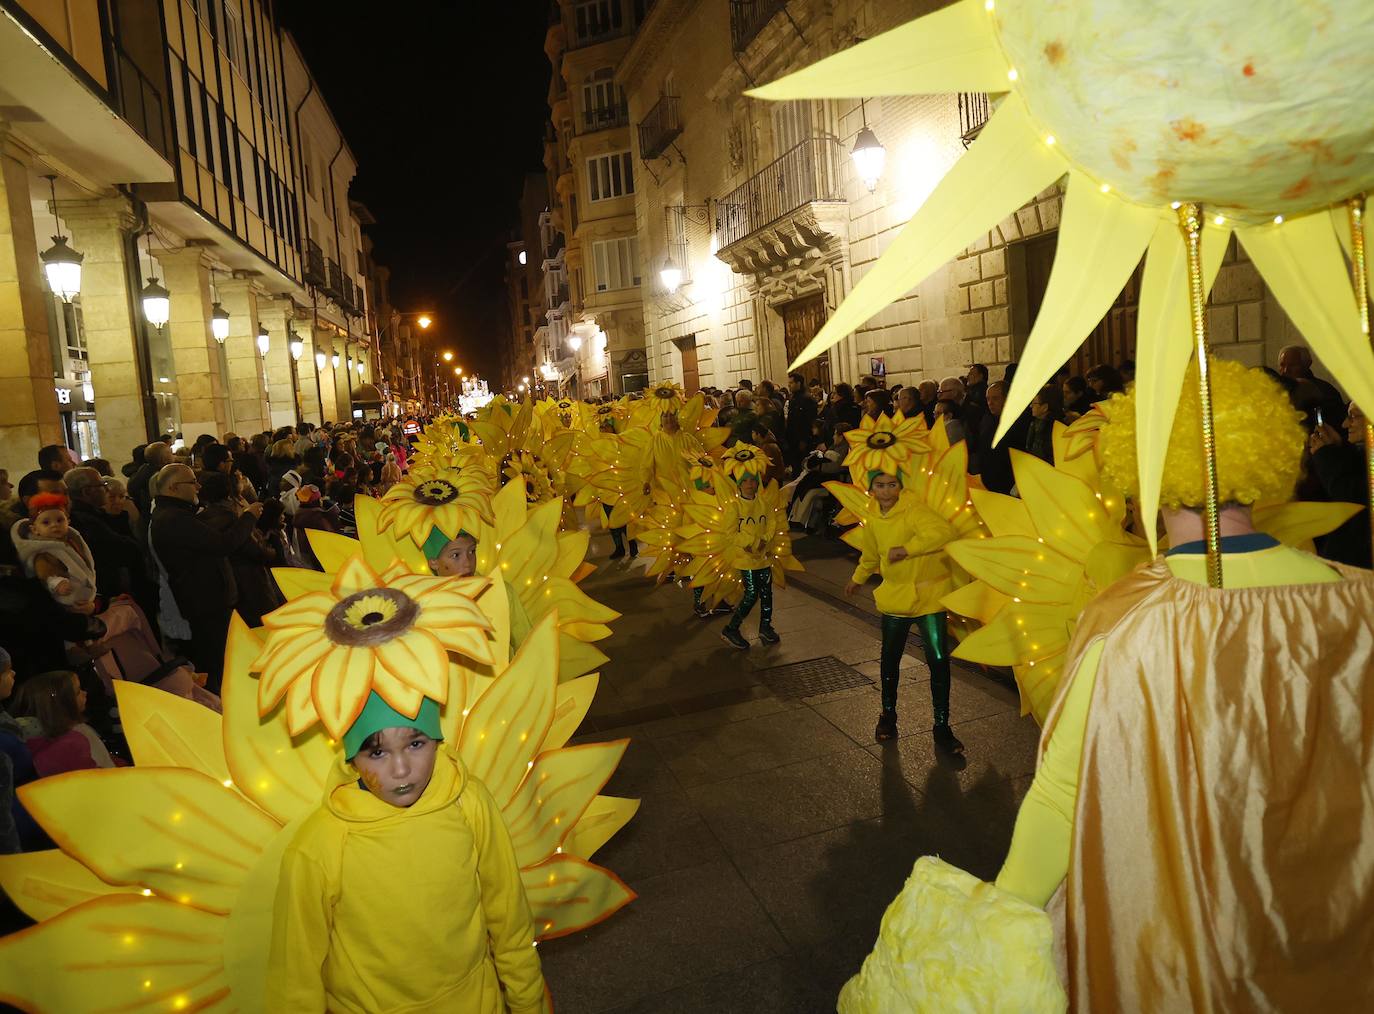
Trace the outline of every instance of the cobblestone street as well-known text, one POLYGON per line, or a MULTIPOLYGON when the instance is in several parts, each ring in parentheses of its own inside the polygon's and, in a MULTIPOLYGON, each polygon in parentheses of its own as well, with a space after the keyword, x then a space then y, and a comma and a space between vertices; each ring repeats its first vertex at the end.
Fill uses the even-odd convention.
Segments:
POLYGON ((605 561, 610 540, 596 539, 591 558, 603 565, 585 584, 591 595, 625 613, 602 646, 611 657, 581 739, 630 738, 627 754, 606 793, 641 798, 639 814, 595 856, 639 893, 638 900, 597 928, 540 946, 545 969, 560 1014, 608 1011, 816 1012, 832 1010, 839 989, 872 946, 882 913, 920 854, 936 853, 982 877, 994 876, 1006 851, 1017 807, 1033 773, 1038 727, 1019 715, 1014 688, 956 662, 952 695, 952 722, 967 751, 962 768, 935 756, 926 671, 914 638, 903 663, 900 739, 878 746, 871 735, 878 712, 878 630, 868 597, 849 605, 834 598, 852 566, 835 544, 806 539, 796 546, 809 572, 775 596, 774 624, 784 641, 772 648, 757 644, 755 616, 742 629, 754 646, 746 653, 729 648, 718 637, 724 618, 696 619, 687 589, 651 585, 637 568, 605 561), (830 660, 799 673, 782 667, 817 659, 830 660))

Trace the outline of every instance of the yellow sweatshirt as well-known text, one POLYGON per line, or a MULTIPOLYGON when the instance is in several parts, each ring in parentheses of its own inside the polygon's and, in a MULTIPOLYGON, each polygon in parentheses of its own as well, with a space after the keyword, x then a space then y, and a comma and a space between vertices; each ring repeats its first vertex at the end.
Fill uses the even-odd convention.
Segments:
MULTIPOLYGON (((1099 638, 1088 646, 1075 669, 1058 720, 1017 817, 1009 853, 995 884, 1032 904, 1043 907, 1067 875, 1078 790, 1078 779, 1089 707, 1105 641, 1099 638)), ((1316 557, 1279 544, 1244 552, 1228 552, 1224 541, 1224 581, 1228 589, 1321 583, 1339 580, 1340 576, 1316 557)), ((1168 567, 1175 577, 1199 584, 1207 584, 1205 554, 1191 544, 1167 556, 1168 567)))
POLYGON ((757 495, 752 499, 746 499, 742 496, 736 496, 733 515, 728 521, 735 532, 735 545, 742 552, 735 564, 740 570, 756 570, 768 567, 770 563, 764 549, 777 532, 774 514, 757 495))
POLYGON ((265 1006, 268 1011, 295 1014, 379 1014, 441 1011, 468 1014, 532 1014, 546 1010, 544 982, 533 940, 531 919, 510 839, 496 804, 482 784, 468 777, 459 759, 441 745, 431 782, 410 808, 393 807, 357 784, 358 772, 342 758, 333 770, 323 806, 304 821, 284 853, 277 894, 265 1006))
POLYGON ((876 508, 864 517, 854 536, 860 544, 861 558, 850 580, 861 585, 875 572, 881 573, 882 581, 874 593, 875 605, 882 614, 901 617, 914 617, 942 611, 940 599, 952 590, 949 562, 942 548, 958 534, 949 522, 910 494, 905 493, 885 515, 876 508), (895 564, 888 559, 889 549, 903 547, 909 555, 895 564))

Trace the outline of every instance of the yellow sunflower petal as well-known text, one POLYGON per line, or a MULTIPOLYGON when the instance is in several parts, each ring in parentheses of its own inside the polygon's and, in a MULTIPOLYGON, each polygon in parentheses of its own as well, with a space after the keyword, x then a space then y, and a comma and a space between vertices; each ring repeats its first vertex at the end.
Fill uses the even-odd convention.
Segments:
POLYGON ((360 591, 377 587, 379 582, 378 575, 367 564, 361 553, 349 559, 338 571, 331 586, 336 599, 341 599, 360 591))
POLYGON ((294 737, 303 734, 319 721, 319 716, 316 710, 312 689, 313 679, 302 678, 293 682, 286 696, 285 716, 289 734, 294 737))
POLYGON ((343 567, 348 560, 363 551, 359 541, 341 534, 314 529, 306 529, 307 540, 316 558, 325 572, 332 573, 343 567))
POLYGON ((622 739, 613 742, 586 744, 545 753, 538 757, 509 804, 502 811, 520 867, 530 866, 551 855, 563 842, 585 810, 613 774, 630 740, 622 739))
POLYGON ((297 568, 272 568, 271 571, 274 581, 289 603, 313 592, 322 592, 327 594, 332 581, 331 575, 312 570, 297 568))
POLYGON ((971 574, 975 575, 998 592, 1027 602, 1048 603, 1068 603, 1072 598, 1082 574, 1083 564, 1064 555, 1046 544, 1024 536, 1003 536, 997 538, 962 540, 949 543, 945 549, 951 558, 971 574))
POLYGON ((83 903, 112 894, 139 894, 139 887, 111 885, 98 877, 75 859, 58 849, 0 856, 0 886, 7 897, 33 920, 42 921, 83 903))
POLYGON ((297 633, 276 635, 252 664, 252 668, 262 673, 258 686, 260 712, 265 714, 273 708, 292 685, 299 681, 309 683, 309 678, 321 660, 334 646, 317 626, 297 633))
POLYGON ((372 678, 377 659, 372 648, 334 645, 317 666, 312 681, 311 692, 318 718, 332 737, 341 738, 362 710, 372 687, 372 678))
POLYGON ((565 853, 520 873, 533 917, 536 939, 546 940, 574 933, 607 918, 635 898, 635 893, 611 872, 571 855, 565 853))
POLYGON ((147 767, 178 767, 196 771, 220 782, 230 779, 224 750, 222 717, 202 705, 152 687, 119 679, 114 685, 122 729, 136 765, 147 767))
POLYGON ((421 629, 413 629, 400 636, 378 645, 374 650, 377 663, 400 681, 408 683, 426 696, 441 704, 446 703, 449 683, 449 661, 444 647, 431 632, 421 629))
POLYGON ((263 616, 263 625, 270 630, 293 626, 318 627, 322 625, 330 610, 337 600, 328 590, 321 590, 310 592, 295 598, 263 616))
POLYGON ((598 795, 588 807, 563 843, 564 852, 583 859, 589 859, 634 816, 640 806, 640 800, 598 795))

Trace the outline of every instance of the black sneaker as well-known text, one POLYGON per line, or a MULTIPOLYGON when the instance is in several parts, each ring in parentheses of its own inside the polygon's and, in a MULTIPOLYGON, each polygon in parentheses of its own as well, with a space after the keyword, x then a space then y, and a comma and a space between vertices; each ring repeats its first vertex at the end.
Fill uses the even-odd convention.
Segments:
POLYGON ((612 560, 616 560, 625 557, 626 553, 625 549, 622 547, 617 547, 609 557, 612 560))
POLYGON ((726 615, 733 612, 734 607, 725 602, 721 602, 711 609, 711 615, 726 615))
POLYGON ((953 733, 948 724, 936 724, 933 728, 933 736, 936 747, 945 752, 956 755, 962 755, 964 751, 964 745, 953 733))
POLYGON ((781 639, 779 635, 770 627, 761 627, 759 631, 759 638, 764 644, 774 645, 779 643, 781 639))
POLYGON ((695 605, 693 611, 696 616, 701 619, 708 619, 712 614, 712 610, 706 606, 704 602, 695 605))
POLYGON ((895 711, 883 710, 874 731, 875 740, 880 742, 896 739, 898 734, 897 715, 895 711))
POLYGON ((631 559, 637 558, 639 552, 637 542, 631 539, 630 546, 630 550, 629 555, 631 559))
POLYGON ((738 649, 743 650, 747 650, 750 646, 748 641, 741 635, 737 629, 733 629, 728 626, 722 629, 720 636, 725 642, 738 649))

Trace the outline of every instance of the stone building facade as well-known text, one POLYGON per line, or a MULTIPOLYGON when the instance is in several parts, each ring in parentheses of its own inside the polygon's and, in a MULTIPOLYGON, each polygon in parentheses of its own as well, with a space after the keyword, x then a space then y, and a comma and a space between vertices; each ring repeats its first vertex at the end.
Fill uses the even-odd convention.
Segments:
MULTIPOLYGON (((727 387, 745 378, 782 380, 789 362, 863 276, 975 138, 989 111, 987 96, 951 94, 776 103, 753 100, 743 92, 941 6, 887 0, 657 0, 640 25, 615 72, 628 103, 638 167, 634 218, 643 264, 641 291, 649 375, 697 386, 727 387), (887 149, 886 168, 871 193, 857 175, 849 152, 866 124, 887 149), (676 287, 663 283, 665 265, 682 274, 676 287)), ((903 384, 964 374, 975 361, 996 368, 1019 358, 1047 283, 1063 198, 1058 185, 1040 194, 802 372, 834 382, 876 373, 903 384)), ((1253 364, 1275 364, 1279 347, 1301 339, 1234 240, 1212 293, 1209 315, 1217 352, 1253 364)), ((1076 371, 1133 358, 1139 272, 1070 365, 1076 371)))

